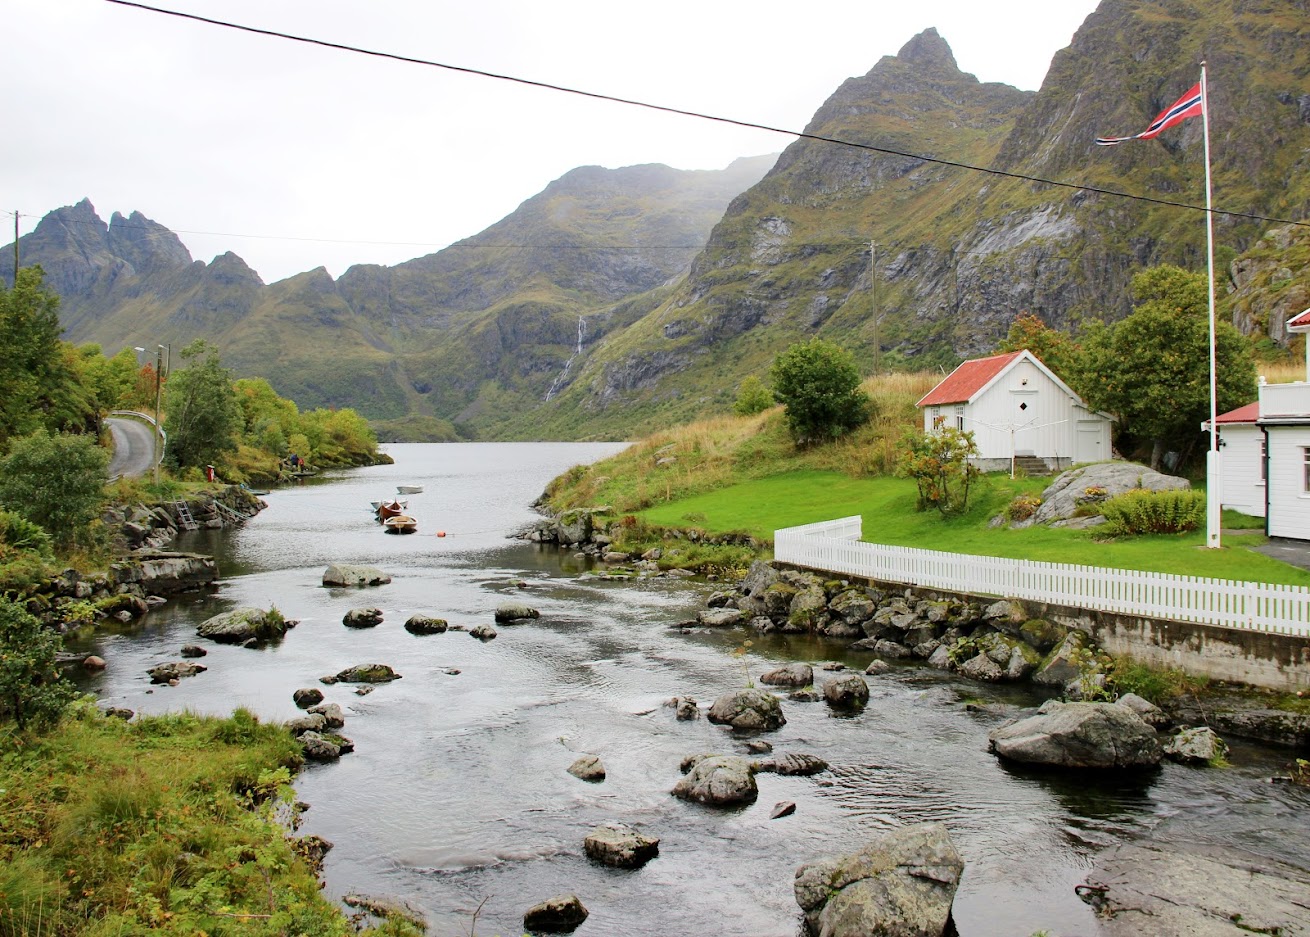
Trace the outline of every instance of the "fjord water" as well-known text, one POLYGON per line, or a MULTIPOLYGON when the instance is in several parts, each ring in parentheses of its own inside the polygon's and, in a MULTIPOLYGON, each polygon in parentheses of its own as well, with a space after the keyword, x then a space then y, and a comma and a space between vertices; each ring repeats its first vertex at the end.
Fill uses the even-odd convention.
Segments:
POLYGON ((528 506, 554 474, 621 449, 615 444, 392 445, 395 464, 335 473, 267 495, 268 509, 235 532, 184 534, 177 547, 215 553, 223 580, 216 594, 174 600, 129 629, 103 630, 83 647, 106 658, 109 670, 84 684, 108 703, 147 713, 182 710, 221 714, 243 705, 267 720, 295 717, 292 692, 355 663, 387 662, 404 677, 361 698, 347 685, 322 686, 328 701, 341 704, 356 751, 334 764, 307 766, 295 786, 309 805, 301 831, 335 843, 324 864, 327 893, 385 895, 407 901, 427 914, 434 937, 470 933, 508 937, 522 932, 522 913, 539 900, 574 891, 592 912, 579 935, 787 937, 800 931, 791 885, 796 866, 815 857, 857 849, 871 833, 928 819, 946 823, 967 864, 954 909, 962 937, 1096 933, 1092 912, 1073 894, 1101 849, 1135 839, 1237 846, 1310 867, 1310 797, 1266 780, 1285 766, 1290 753, 1236 744, 1230 769, 1177 767, 1128 778, 1053 775, 1008 768, 986 752, 986 734, 1016 707, 1040 702, 1026 691, 985 686, 912 665, 869 679, 873 698, 858 715, 835 715, 824 703, 783 702, 788 725, 764 736, 780 752, 811 752, 832 763, 832 771, 809 778, 760 774, 760 801, 746 809, 714 811, 670 796, 685 754, 743 751, 743 740, 703 720, 678 723, 663 701, 680 694, 708 703, 782 662, 838 660, 862 669, 871 657, 813 639, 756 636, 743 658, 731 655, 747 636, 670 627, 693 617, 715 584, 659 580, 637 583, 586 581, 584 560, 505 537, 534 517, 528 506), (194 636, 199 621, 240 605, 275 606, 301 623, 278 644, 259 650, 213 645, 194 636), (582 841, 593 825, 623 820, 661 839, 659 856, 638 871, 593 866, 583 855, 582 841), (541 610, 539 621, 497 626, 500 636, 485 644, 460 631, 416 638, 401 627, 411 614, 431 614, 468 627, 491 622, 494 607, 512 597, 541 610), (368 502, 394 493, 397 484, 423 484, 424 493, 408 496, 419 533, 388 537, 372 519, 368 502), (193 642, 207 646, 206 672, 171 687, 151 687, 145 672, 193 642), (322 588, 321 573, 332 561, 376 565, 395 577, 389 585, 356 591, 322 588), (588 784, 565 773, 577 755, 599 754, 609 773, 603 784, 588 784), (343 613, 361 605, 380 607, 385 621, 368 631, 344 628, 343 613), (793 816, 768 819, 780 800, 798 804, 793 816))

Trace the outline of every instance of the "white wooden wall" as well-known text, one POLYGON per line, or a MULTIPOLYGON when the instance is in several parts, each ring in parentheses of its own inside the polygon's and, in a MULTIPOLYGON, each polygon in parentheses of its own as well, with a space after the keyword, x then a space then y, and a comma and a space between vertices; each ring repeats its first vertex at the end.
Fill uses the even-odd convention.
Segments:
POLYGON ((1305 450, 1310 448, 1310 426, 1274 426, 1269 429, 1270 462, 1268 531, 1270 536, 1310 540, 1310 493, 1307 489, 1305 473, 1305 450))
POLYGON ((1220 437, 1223 445, 1221 459, 1221 498, 1223 506, 1257 517, 1265 517, 1265 486, 1262 476, 1262 458, 1261 445, 1264 434, 1254 425, 1220 425, 1220 437))

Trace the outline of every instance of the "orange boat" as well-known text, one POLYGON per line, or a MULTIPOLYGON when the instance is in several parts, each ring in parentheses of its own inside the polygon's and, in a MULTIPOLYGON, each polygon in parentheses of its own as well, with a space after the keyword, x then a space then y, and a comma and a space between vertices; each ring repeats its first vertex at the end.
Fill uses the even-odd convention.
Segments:
POLYGON ((377 518, 379 521, 384 522, 388 519, 399 515, 403 515, 408 506, 406 501, 394 499, 393 500, 380 502, 374 505, 377 518))

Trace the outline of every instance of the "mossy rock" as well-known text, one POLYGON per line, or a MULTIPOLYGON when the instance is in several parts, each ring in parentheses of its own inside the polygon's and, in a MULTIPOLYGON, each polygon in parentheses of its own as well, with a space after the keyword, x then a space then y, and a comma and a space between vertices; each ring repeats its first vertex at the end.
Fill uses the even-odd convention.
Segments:
POLYGON ((1068 627, 1042 619, 1031 619, 1021 626, 1019 632, 1021 638, 1028 644, 1040 651, 1045 652, 1059 644, 1068 633, 1068 627))

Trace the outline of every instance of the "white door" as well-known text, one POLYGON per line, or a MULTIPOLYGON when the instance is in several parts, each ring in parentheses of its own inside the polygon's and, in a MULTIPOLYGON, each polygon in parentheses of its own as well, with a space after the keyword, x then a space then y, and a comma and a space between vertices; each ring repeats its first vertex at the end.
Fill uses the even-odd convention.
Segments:
POLYGON ((1079 463, 1096 462, 1108 457, 1102 450, 1103 425, 1098 421, 1078 421, 1076 429, 1076 448, 1075 461, 1079 463))

